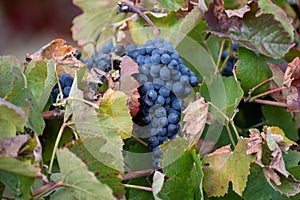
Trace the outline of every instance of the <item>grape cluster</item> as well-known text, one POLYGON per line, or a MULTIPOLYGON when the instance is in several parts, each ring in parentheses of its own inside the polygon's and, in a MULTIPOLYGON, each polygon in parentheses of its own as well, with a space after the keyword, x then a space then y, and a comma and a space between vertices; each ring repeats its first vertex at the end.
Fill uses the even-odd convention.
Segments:
MULTIPOLYGON (((230 55, 226 63, 226 67, 222 70, 222 75, 228 77, 228 76, 232 76, 233 74, 233 69, 235 64, 237 60, 236 56, 230 55)), ((227 58, 229 53, 226 50, 222 52, 221 59, 223 62, 227 58)), ((239 44, 232 44, 231 48, 232 52, 234 52, 238 50, 239 44)))
POLYGON ((164 143, 170 139, 174 139, 180 130, 180 124, 179 124, 182 106, 182 100, 188 96, 192 91, 192 87, 197 86, 198 84, 198 80, 194 72, 193 72, 185 65, 170 41, 159 38, 157 38, 152 41, 147 41, 144 45, 140 45, 136 47, 131 46, 126 50, 131 49, 126 53, 139 65, 139 73, 134 75, 140 86, 138 89, 140 95, 139 102, 140 104, 138 113, 133 119, 134 122, 140 126, 145 126, 150 125, 150 136, 148 140, 148 148, 153 151, 153 167, 157 167, 161 153, 159 145, 164 143))
MULTIPOLYGON (((63 95, 64 98, 68 97, 73 83, 73 77, 72 77, 68 74, 67 73, 63 73, 59 78, 59 83, 60 83, 63 95)), ((56 84, 52 91, 52 102, 55 103, 58 95, 59 93, 59 89, 58 84, 56 84)))
MULTIPOLYGON (((115 70, 119 70, 120 60, 116 59, 113 59, 114 56, 118 56, 121 57, 125 55, 125 50, 123 46, 119 45, 113 46, 113 43, 111 39, 108 44, 102 47, 101 51, 100 52, 93 55, 89 58, 85 60, 84 59, 84 63, 87 63, 88 69, 90 70, 93 68, 106 72, 108 72, 114 68, 115 70)), ((104 79, 104 77, 100 76, 99 78, 102 82, 104 79)))

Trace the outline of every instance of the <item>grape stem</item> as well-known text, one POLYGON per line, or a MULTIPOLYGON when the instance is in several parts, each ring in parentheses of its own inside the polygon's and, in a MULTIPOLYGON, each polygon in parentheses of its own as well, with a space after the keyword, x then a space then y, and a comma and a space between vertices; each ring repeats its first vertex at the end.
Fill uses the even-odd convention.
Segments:
POLYGON ((143 146, 148 147, 147 143, 144 142, 144 141, 137 137, 133 135, 132 134, 132 138, 143 145, 143 146))
POLYGON ((54 110, 42 112, 42 115, 44 119, 51 119, 49 120, 56 119, 61 119, 63 116, 62 112, 60 112, 60 109, 55 108, 54 110))
POLYGON ((260 87, 266 83, 271 82, 269 81, 273 80, 273 77, 272 77, 268 79, 267 79, 255 86, 249 90, 248 95, 250 96, 256 89, 260 87))
POLYGON ((57 188, 62 186, 63 184, 63 182, 61 181, 57 182, 51 181, 50 182, 32 191, 32 195, 34 196, 34 199, 39 199, 44 195, 57 188))
POLYGON ((118 6, 119 6, 117 14, 122 13, 126 13, 130 12, 135 13, 142 17, 152 28, 154 37, 157 38, 159 36, 160 30, 151 20, 149 17, 138 8, 131 4, 130 3, 130 2, 125 1, 125 3, 119 2, 118 1, 118 6))
POLYGON ((130 188, 138 189, 146 191, 152 192, 152 188, 143 186, 133 185, 128 184, 124 184, 125 187, 130 188))
POLYGON ((287 88, 284 86, 282 87, 277 88, 267 91, 268 92, 264 92, 255 96, 250 98, 249 101, 250 102, 252 102, 256 99, 263 96, 277 92, 278 92, 285 89, 287 88))
POLYGON ((128 180, 141 177, 147 176, 151 175, 154 171, 153 169, 148 169, 144 170, 132 172, 129 172, 125 174, 124 175, 122 179, 122 181, 128 180))

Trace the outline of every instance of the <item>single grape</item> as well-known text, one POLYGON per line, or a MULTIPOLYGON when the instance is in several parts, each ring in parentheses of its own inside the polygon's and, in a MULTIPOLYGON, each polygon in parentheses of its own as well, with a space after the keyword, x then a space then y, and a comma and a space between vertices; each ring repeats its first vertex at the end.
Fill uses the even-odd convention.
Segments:
POLYGON ((63 93, 64 97, 68 97, 70 92, 71 88, 72 87, 68 86, 63 89, 63 93))
POLYGON ((164 86, 162 86, 159 90, 159 94, 164 97, 168 97, 169 96, 171 91, 170 90, 168 87, 164 86))
POLYGON ((171 78, 171 74, 170 69, 166 67, 162 67, 160 70, 160 78, 163 80, 169 80, 171 78))
POLYGON ((146 94, 146 95, 148 98, 148 99, 153 101, 157 98, 157 94, 156 91, 152 90, 149 90, 146 94))
POLYGON ((179 121, 179 115, 175 113, 170 113, 168 116, 168 122, 174 124, 178 123, 179 121))

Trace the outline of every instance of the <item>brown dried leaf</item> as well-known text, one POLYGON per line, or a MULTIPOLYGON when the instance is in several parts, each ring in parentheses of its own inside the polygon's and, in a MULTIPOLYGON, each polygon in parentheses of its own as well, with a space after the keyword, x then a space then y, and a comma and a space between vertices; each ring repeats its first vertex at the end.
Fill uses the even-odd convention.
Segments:
POLYGON ((286 71, 284 75, 284 80, 283 82, 284 86, 288 87, 289 89, 287 97, 287 102, 286 102, 288 106, 287 111, 290 112, 300 112, 300 61, 299 57, 297 57, 290 63, 289 63, 286 71))
POLYGON ((129 97, 128 106, 130 110, 131 116, 135 116, 137 114, 139 105, 138 98, 140 97, 137 89, 140 86, 137 80, 131 75, 139 73, 138 69, 138 65, 129 57, 127 56, 123 56, 122 59, 121 64, 120 77, 118 87, 120 88, 114 88, 122 91, 129 97))
POLYGON ((197 142, 199 138, 200 138, 206 123, 208 112, 208 105, 205 101, 204 98, 201 98, 196 101, 192 102, 190 102, 186 109, 183 112, 184 116, 183 121, 186 122, 183 128, 183 136, 191 142, 189 143, 197 142))
POLYGON ((0 155, 12 157, 17 157, 20 149, 27 141, 31 139, 31 137, 30 136, 26 134, 27 135, 18 135, 14 137, 4 138, 0 140, 0 155))
POLYGON ((229 33, 229 29, 234 26, 239 27, 241 26, 241 24, 238 17, 235 16, 239 14, 236 12, 232 17, 232 13, 227 14, 225 11, 224 6, 224 1, 222 0, 214 0, 209 6, 207 11, 206 11, 204 15, 207 23, 211 29, 211 31, 221 33, 226 35, 229 33))

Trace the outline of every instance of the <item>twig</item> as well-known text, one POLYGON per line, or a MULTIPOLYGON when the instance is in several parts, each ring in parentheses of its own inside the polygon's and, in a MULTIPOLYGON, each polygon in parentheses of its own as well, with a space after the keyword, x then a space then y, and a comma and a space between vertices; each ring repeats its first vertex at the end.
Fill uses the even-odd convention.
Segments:
POLYGON ((221 67, 219 66, 221 61, 222 53, 224 48, 225 40, 223 40, 221 44, 221 47, 220 48, 218 57, 216 67, 216 72, 214 73, 217 73, 220 68, 221 70, 222 65, 221 67))
POLYGON ((139 9, 133 5, 129 4, 131 3, 126 3, 118 2, 118 6, 119 6, 117 14, 121 13, 125 13, 132 12, 137 14, 143 18, 152 28, 153 29, 153 33, 154 37, 158 37, 159 33, 160 33, 160 29, 152 22, 148 16, 139 9))
POLYGON ((224 126, 226 127, 228 134, 230 138, 231 142, 235 148, 235 145, 236 147, 235 142, 232 135, 231 131, 229 127, 229 125, 224 126))
POLYGON ((255 99, 251 102, 256 103, 268 105, 271 105, 281 107, 288 107, 288 105, 286 103, 278 102, 267 100, 257 99, 255 99))
POLYGON ((63 183, 62 181, 57 182, 51 181, 50 182, 44 185, 43 186, 32 191, 32 195, 34 196, 34 199, 40 199, 40 197, 48 193, 56 188, 60 187, 64 184, 63 183))
POLYGON ((148 147, 147 143, 144 142, 144 141, 137 137, 133 135, 132 134, 132 138, 143 145, 143 146, 148 147))
POLYGON ((260 87, 266 83, 271 81, 272 79, 273 81, 273 77, 270 77, 272 78, 267 79, 255 86, 249 90, 248 95, 251 95, 256 89, 260 87))
POLYGON ((122 181, 128 180, 141 177, 146 176, 152 175, 151 174, 155 171, 152 169, 147 169, 145 170, 138 171, 132 172, 131 172, 124 174, 122 181))
POLYGON ((287 88, 283 86, 283 87, 276 88, 272 90, 268 90, 268 91, 262 93, 250 98, 249 102, 251 102, 256 99, 263 96, 277 92, 281 91, 282 90, 287 88))
POLYGON ((152 192, 152 188, 143 186, 132 185, 128 184, 124 184, 125 187, 130 188, 138 189, 147 191, 152 192))
POLYGON ((49 111, 42 112, 42 115, 44 119, 51 119, 49 120, 56 119, 62 119, 63 115, 60 111, 60 110, 56 108, 56 109, 49 111))

